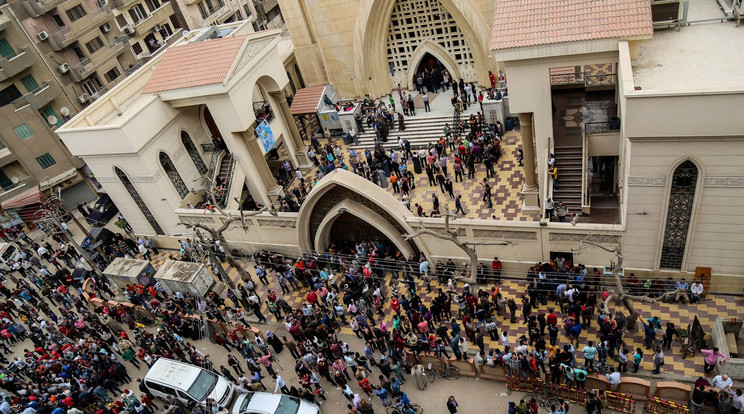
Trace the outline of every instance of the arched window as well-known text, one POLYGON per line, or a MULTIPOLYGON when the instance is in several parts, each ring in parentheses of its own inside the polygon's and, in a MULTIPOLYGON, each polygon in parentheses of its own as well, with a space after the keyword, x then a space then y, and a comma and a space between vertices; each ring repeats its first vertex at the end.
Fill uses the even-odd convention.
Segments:
POLYGON ((677 167, 673 174, 663 241, 660 268, 681 269, 683 260, 692 213, 698 175, 698 170, 694 163, 688 160, 677 167))
POLYGON ((179 174, 175 167, 170 158, 166 153, 161 151, 159 154, 159 161, 165 172, 174 186, 182 200, 187 197, 189 193, 189 191, 179 174))
POLYGON ((157 235, 164 235, 165 233, 151 212, 126 174, 116 166, 115 169, 115 173, 138 207, 157 235))
POLYGON ((196 147, 191 139, 189 135, 186 131, 181 131, 181 140, 187 152, 191 158, 195 165, 199 173, 203 175, 207 173, 208 169, 204 163, 196 147))

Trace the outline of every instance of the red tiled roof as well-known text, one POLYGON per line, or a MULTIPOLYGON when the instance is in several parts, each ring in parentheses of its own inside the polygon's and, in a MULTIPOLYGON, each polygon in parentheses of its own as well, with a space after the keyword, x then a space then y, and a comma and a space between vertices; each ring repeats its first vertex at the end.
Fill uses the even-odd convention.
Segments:
POLYGON ((613 38, 624 38, 653 35, 650 0, 496 0, 490 50, 495 50, 566 42, 613 38))
POLYGON ((246 35, 226 38, 205 40, 200 42, 189 43, 168 48, 142 92, 143 93, 154 93, 178 89, 222 83, 227 75, 237 54, 245 40, 246 35))
POLYGON ((318 104, 322 96, 324 88, 328 85, 317 85, 304 88, 297 91, 295 95, 290 108, 290 112, 294 115, 313 113, 317 111, 318 104))

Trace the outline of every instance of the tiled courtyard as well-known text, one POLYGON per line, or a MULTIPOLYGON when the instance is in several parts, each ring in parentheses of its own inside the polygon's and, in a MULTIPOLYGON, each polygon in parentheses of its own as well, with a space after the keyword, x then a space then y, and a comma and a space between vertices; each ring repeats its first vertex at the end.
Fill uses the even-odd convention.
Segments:
MULTIPOLYGON (((710 342, 710 328, 716 318, 726 318, 739 315, 738 310, 741 305, 741 300, 728 296, 709 295, 708 299, 697 305, 691 305, 667 303, 652 304, 648 303, 635 303, 637 309, 644 320, 657 315, 663 325, 670 321, 680 328, 685 328, 697 315, 706 333, 706 341, 710 342)), ((696 377, 702 375, 703 359, 699 352, 693 357, 682 358, 680 351, 681 342, 675 338, 671 351, 665 351, 666 355, 664 374, 686 375, 696 377)), ((642 371, 650 371, 653 367, 652 361, 653 353, 645 350, 643 343, 643 328, 633 332, 624 333, 624 339, 629 350, 641 347, 644 351, 644 360, 641 366, 642 371)), ((498 317, 499 333, 506 327, 510 341, 513 345, 519 336, 527 334, 527 325, 522 323, 520 318, 517 323, 511 324, 506 318, 498 317)), ((507 297, 517 297, 526 293, 526 283, 522 280, 506 278, 500 286, 502 293, 507 297)), ((592 328, 584 329, 580 337, 579 350, 590 340, 598 340, 596 323, 592 322, 592 328)), ((304 304, 305 289, 301 289, 283 297, 293 308, 304 304)), ((435 297, 435 293, 428 293, 422 280, 417 280, 417 291, 427 305, 435 297)), ((268 288, 262 285, 256 280, 258 291, 264 300, 269 287, 281 296, 279 284, 273 281, 268 288)), ((173 251, 163 251, 151 261, 157 269, 173 251)), ((386 323, 391 326, 393 312, 387 303, 384 309, 386 323)), ((502 348, 498 341, 491 341, 486 337, 486 348, 502 348)), ((568 343, 561 328, 558 339, 558 346, 568 343)), ((237 271, 227 266, 228 274, 239 283, 237 271)), ((386 295, 389 295, 391 277, 388 273, 385 279, 386 295)), ((539 309, 555 308, 558 313, 560 307, 551 301, 548 305, 539 309)), ((436 293, 441 286, 437 281, 432 281, 432 290, 436 293)), ((264 301, 262 310, 270 321, 274 318, 269 315, 264 301)), ((243 267, 253 275, 252 263, 243 267)), ((350 328, 344 327, 341 332, 354 335, 350 328)), ((456 318, 456 310, 453 305, 452 314, 456 318)), ((559 326, 562 326, 562 319, 559 315, 559 326)), ((463 289, 461 284, 457 290, 463 289)), ((535 308, 533 314, 538 313, 535 308)), ((473 350, 474 345, 470 344, 473 350)))
MULTIPOLYGON (((462 194, 462 204, 466 214, 459 216, 474 219, 488 219, 518 221, 536 221, 540 218, 538 213, 522 212, 522 198, 521 191, 524 180, 523 169, 518 163, 518 148, 522 147, 519 131, 508 131, 503 137, 501 148, 502 155, 494 169, 496 173, 495 177, 487 178, 492 192, 493 208, 488 208, 487 203, 483 201, 481 183, 486 176, 486 167, 481 163, 476 165, 475 178, 468 179, 465 171, 463 181, 455 182, 452 167, 454 163, 454 155, 447 152, 448 176, 453 182, 453 192, 455 196, 462 194)), ((415 211, 415 203, 420 204, 428 216, 433 209, 433 195, 437 193, 441 206, 439 211, 444 211, 444 204, 448 203, 451 211, 455 212, 455 202, 446 194, 441 192, 439 186, 429 186, 428 179, 425 173, 415 175, 415 188, 410 193, 411 210, 415 211)), ((330 140, 334 146, 339 145, 345 154, 345 161, 348 166, 348 149, 343 143, 341 137, 330 140)), ((317 170, 313 168, 305 172, 306 187, 316 180, 317 170)), ((392 185, 388 185, 386 190, 400 202, 402 194, 395 194, 392 185)), ((288 186, 290 190, 300 183, 296 180, 288 186)), ((413 172, 413 161, 408 161, 409 170, 413 172)), ((440 137, 431 137, 433 141, 440 137)))

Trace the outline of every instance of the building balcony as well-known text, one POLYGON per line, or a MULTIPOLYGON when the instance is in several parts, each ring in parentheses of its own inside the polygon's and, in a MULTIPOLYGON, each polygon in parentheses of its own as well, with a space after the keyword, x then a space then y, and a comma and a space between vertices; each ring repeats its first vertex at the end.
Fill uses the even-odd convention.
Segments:
POLYGON ((4 166, 12 162, 17 160, 17 158, 15 154, 6 147, 0 150, 0 166, 4 166))
POLYGON ((36 59, 33 54, 29 52, 27 47, 23 47, 16 52, 15 56, 8 59, 0 56, 0 81, 4 81, 30 67, 35 63, 36 59))
POLYGON ((68 0, 21 0, 20 2, 29 15, 33 17, 37 17, 46 13, 61 5, 68 0))
POLYGON ((47 80, 47 81, 42 82, 40 88, 19 98, 13 102, 15 109, 19 110, 27 106, 29 106, 35 110, 39 110, 50 103, 59 95, 60 91, 57 84, 47 80))
POLYGON ((168 22, 170 16, 174 14, 173 5, 169 2, 164 2, 160 7, 156 9, 146 18, 140 21, 135 24, 135 35, 138 37, 143 37, 150 33, 155 26, 164 22, 168 22))
POLYGON ((12 25, 12 22, 10 18, 9 13, 4 13, 0 10, 0 32, 6 29, 12 25))
POLYGON ((115 8, 119 8, 120 9, 125 7, 132 3, 135 0, 112 0, 111 3, 115 8))
POLYGON ((104 6, 69 24, 69 25, 54 33, 50 33, 48 41, 53 50, 58 51, 68 46, 79 38, 80 36, 93 28, 97 28, 110 18, 111 12, 109 6, 104 6))
POLYGON ((125 36, 121 36, 110 43, 108 48, 104 49, 98 51, 89 58, 83 60, 79 63, 71 67, 69 72, 71 79, 75 82, 82 82, 103 65, 123 52, 128 43, 125 36))

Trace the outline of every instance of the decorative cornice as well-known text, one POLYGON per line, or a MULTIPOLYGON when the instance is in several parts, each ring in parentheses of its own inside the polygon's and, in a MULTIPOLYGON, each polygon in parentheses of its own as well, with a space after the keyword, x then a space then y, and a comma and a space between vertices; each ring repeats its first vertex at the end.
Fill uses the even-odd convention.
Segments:
POLYGON ((628 176, 628 186, 649 186, 653 187, 660 186, 666 186, 666 177, 644 177, 628 176))
MULTIPOLYGON (((154 175, 150 176, 131 176, 130 178, 131 182, 149 183, 153 183, 158 181, 164 174, 162 170, 158 170, 154 175)), ((96 181, 103 183, 116 183, 120 182, 117 176, 96 176, 96 181)))
POLYGON ((744 177, 706 177, 704 181, 704 187, 744 187, 744 177))

